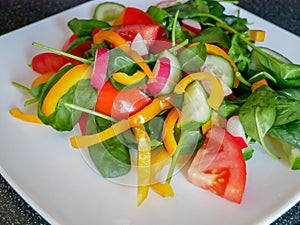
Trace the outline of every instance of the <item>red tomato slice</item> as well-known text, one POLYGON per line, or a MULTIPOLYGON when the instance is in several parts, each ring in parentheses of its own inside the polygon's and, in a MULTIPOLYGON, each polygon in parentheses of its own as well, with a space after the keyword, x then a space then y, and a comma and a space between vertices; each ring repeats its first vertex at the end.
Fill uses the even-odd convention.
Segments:
POLYGON ((130 25, 122 26, 113 30, 116 32, 127 41, 132 42, 135 37, 138 34, 136 33, 140 33, 144 40, 145 40, 149 43, 148 44, 153 42, 157 37, 159 29, 160 31, 160 26, 156 25, 151 25, 138 24, 134 24, 130 25))
POLYGON ((123 25, 142 24, 154 24, 152 19, 147 13, 140 9, 132 7, 127 7, 120 15, 119 17, 114 24, 114 25, 118 25, 122 24, 123 25))
POLYGON ((246 179, 246 166, 241 147, 234 137, 227 131, 215 125, 213 125, 211 130, 208 132, 207 137, 202 147, 198 151, 188 171, 188 180, 195 185, 204 189, 207 189, 220 196, 232 202, 240 203, 242 199, 245 187, 246 179))
POLYGON ((47 73, 50 72, 56 72, 63 66, 68 62, 67 58, 63 56, 50 52, 46 52, 37 55, 33 57, 31 64, 33 70, 41 74, 47 73))
POLYGON ((120 91, 116 90, 110 81, 107 81, 99 92, 97 101, 95 107, 95 111, 99 112, 112 117, 119 120, 122 119, 126 119, 130 116, 134 114, 142 109, 152 101, 147 95, 137 88, 126 90, 122 90, 120 91))
POLYGON ((75 40, 79 38, 77 36, 73 34, 74 35, 71 35, 69 39, 64 43, 62 47, 62 51, 66 52, 66 51, 71 43, 75 40))

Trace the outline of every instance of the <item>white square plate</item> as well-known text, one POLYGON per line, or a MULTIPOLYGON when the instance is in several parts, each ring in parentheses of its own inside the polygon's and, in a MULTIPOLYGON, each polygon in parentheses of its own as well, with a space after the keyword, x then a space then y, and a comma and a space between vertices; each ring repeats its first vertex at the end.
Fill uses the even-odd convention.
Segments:
MULTIPOLYGON (((292 171, 284 160, 279 161, 272 158, 260 149, 256 150, 252 159, 247 162, 247 182, 244 198, 240 205, 232 203, 188 183, 183 176, 179 174, 175 176, 173 183, 175 198, 163 198, 152 192, 142 206, 136 208, 136 189, 115 184, 104 179, 92 171, 83 159, 79 151, 72 148, 69 143, 69 138, 73 132, 59 133, 48 127, 23 122, 10 117, 8 110, 16 106, 22 106, 24 99, 24 93, 10 85, 14 81, 29 85, 35 75, 27 65, 30 64, 31 58, 41 50, 30 45, 35 41, 58 49, 70 34, 66 24, 72 17, 85 18, 90 18, 94 8, 99 2, 91 1, 0 37, 0 66, 1 70, 0 81, 1 85, 0 92, 1 99, 0 110, 0 172, 24 199, 48 221, 52 224, 73 225, 92 224, 121 225, 142 225, 165 224, 179 225, 186 224, 192 225, 201 224, 229 224, 233 225, 252 224, 269 224, 300 200, 300 186, 299 171, 292 171)), ((289 58, 295 63, 300 63, 300 38, 241 9, 241 17, 248 18, 248 22, 253 22, 252 28, 263 29, 267 32, 266 40, 262 45, 273 48, 289 58)), ((150 5, 145 1, 126 0, 121 2, 128 6, 134 6, 145 9, 150 5)), ((238 7, 226 4, 227 13, 235 13, 238 7)), ((159 1, 153 0, 151 5, 159 1)))

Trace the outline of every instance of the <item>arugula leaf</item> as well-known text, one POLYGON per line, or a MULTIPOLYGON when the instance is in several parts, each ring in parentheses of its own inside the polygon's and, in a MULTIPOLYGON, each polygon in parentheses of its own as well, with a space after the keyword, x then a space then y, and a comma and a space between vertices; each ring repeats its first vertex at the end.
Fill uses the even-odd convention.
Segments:
MULTIPOLYGON (((112 138, 101 143, 96 144, 88 148, 91 159, 98 170, 104 178, 112 178, 122 176, 126 174, 130 171, 131 167, 130 156, 128 147, 121 142, 118 136, 112 138)), ((86 129, 87 129, 86 134, 93 134, 104 130, 111 126, 111 121, 106 120, 102 118, 96 117, 90 115, 88 119, 86 129)))

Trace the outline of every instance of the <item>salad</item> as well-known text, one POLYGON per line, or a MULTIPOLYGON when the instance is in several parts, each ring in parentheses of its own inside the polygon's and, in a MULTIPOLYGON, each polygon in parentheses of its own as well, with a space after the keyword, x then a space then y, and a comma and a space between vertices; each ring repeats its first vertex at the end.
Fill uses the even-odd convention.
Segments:
POLYGON ((188 166, 187 179, 190 183, 210 191, 232 202, 241 203, 246 183, 246 161, 252 158, 254 150, 250 145, 255 142, 259 142, 270 156, 279 159, 279 154, 269 149, 267 139, 280 144, 283 152, 289 160, 291 169, 300 169, 299 135, 300 127, 299 113, 300 79, 300 66, 292 63, 289 59, 266 47, 258 47, 253 43, 264 40, 265 31, 259 30, 249 30, 247 19, 234 15, 224 15, 224 8, 218 1, 204 0, 192 0, 187 2, 165 1, 150 7, 146 11, 112 2, 101 3, 97 6, 91 19, 74 18, 68 22, 68 26, 73 33, 59 50, 34 42, 34 46, 40 47, 48 51, 33 57, 31 64, 33 70, 39 74, 30 87, 14 82, 15 86, 30 94, 33 97, 25 101, 25 106, 36 104, 37 114, 29 114, 17 108, 10 109, 11 115, 22 120, 51 126, 58 131, 69 131, 79 124, 81 133, 70 138, 73 148, 88 148, 90 156, 97 169, 104 178, 114 178, 126 175, 136 166, 137 172, 137 201, 139 206, 146 199, 150 188, 163 197, 171 197, 175 195, 171 183, 177 167, 188 166), (132 161, 133 150, 136 154, 136 164, 132 161), (167 167, 167 174, 162 172, 167 167))

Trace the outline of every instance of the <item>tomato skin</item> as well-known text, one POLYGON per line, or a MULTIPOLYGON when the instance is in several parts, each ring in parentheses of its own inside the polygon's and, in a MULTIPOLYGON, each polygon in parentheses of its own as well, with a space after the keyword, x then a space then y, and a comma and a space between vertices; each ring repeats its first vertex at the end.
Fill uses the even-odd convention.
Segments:
POLYGON ((66 52, 69 46, 74 40, 78 39, 79 38, 75 35, 73 34, 68 38, 70 39, 67 39, 65 43, 64 43, 62 47, 62 51, 66 52))
MULTIPOLYGON (((92 41, 87 41, 83 43, 73 49, 69 51, 70 54, 83 58, 85 58, 84 53, 86 51, 90 49, 92 44, 92 41)), ((68 61, 73 64, 79 64, 82 62, 69 58, 68 57, 68 61)))
POLYGON ((110 81, 106 81, 102 89, 99 91, 97 101, 95 107, 95 111, 99 112, 112 117, 119 120, 121 119, 125 119, 139 111, 149 104, 153 101, 144 93, 140 89, 136 88, 125 90, 117 91, 110 81))
POLYGON ((123 26, 135 24, 154 24, 153 20, 152 19, 147 13, 140 9, 132 7, 127 7, 121 15, 120 14, 121 18, 118 18, 118 23, 123 25, 123 26))
POLYGON ((65 65, 68 61, 66 58, 66 57, 50 52, 46 52, 37 55, 33 57, 31 64, 32 65, 32 69, 36 72, 42 74, 50 72, 57 72, 61 67, 65 65))
POLYGON ((157 25, 151 25, 137 24, 134 24, 130 25, 122 26, 113 30, 116 32, 123 38, 127 41, 132 42, 135 37, 138 34, 136 33, 140 33, 144 40, 145 40, 150 44, 156 40, 160 27, 157 25))
POLYGON ((188 171, 188 180, 195 185, 204 189, 210 190, 214 193, 232 202, 241 203, 246 183, 246 165, 243 156, 241 146, 231 134, 222 128, 215 125, 213 125, 211 130, 208 132, 207 137, 202 147, 198 151, 188 171))

